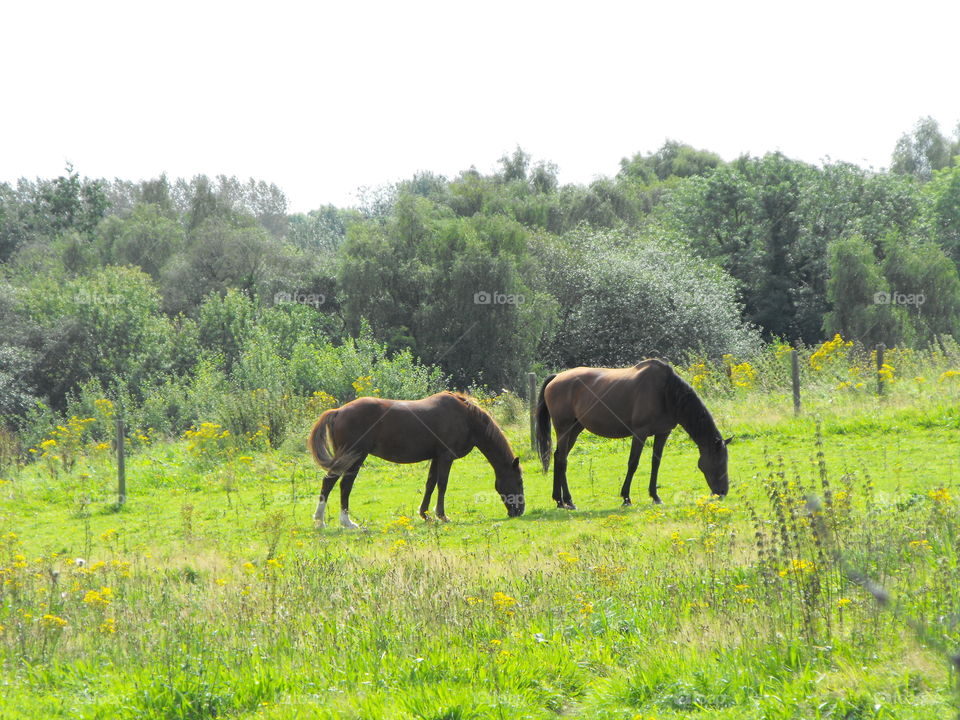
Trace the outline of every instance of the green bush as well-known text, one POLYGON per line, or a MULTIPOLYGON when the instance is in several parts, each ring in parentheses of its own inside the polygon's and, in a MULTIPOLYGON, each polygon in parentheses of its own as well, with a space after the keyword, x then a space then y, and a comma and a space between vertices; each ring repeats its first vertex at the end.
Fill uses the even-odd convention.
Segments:
POLYGON ((637 238, 613 231, 597 231, 584 226, 557 242, 543 244, 540 250, 548 287, 561 306, 560 319, 550 339, 545 342, 542 352, 557 367, 585 365, 614 366, 631 365, 650 355, 679 361, 691 348, 715 358, 727 353, 747 355, 760 346, 756 332, 742 324, 735 283, 717 267, 696 257, 682 246, 651 238, 637 238))

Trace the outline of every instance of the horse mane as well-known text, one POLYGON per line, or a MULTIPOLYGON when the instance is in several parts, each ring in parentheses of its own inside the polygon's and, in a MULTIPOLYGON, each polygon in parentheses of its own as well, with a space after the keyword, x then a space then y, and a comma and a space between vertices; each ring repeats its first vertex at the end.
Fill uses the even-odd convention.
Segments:
POLYGON ((704 443, 721 437, 713 417, 693 387, 680 377, 670 365, 660 360, 648 360, 647 362, 665 367, 667 371, 665 385, 665 393, 668 405, 674 412, 679 423, 698 446, 704 443))
POLYGON ((463 403, 471 416, 477 423, 484 438, 490 441, 490 445, 506 457, 512 460, 514 454, 508 440, 502 430, 490 414, 478 404, 474 398, 461 392, 447 391, 463 403))

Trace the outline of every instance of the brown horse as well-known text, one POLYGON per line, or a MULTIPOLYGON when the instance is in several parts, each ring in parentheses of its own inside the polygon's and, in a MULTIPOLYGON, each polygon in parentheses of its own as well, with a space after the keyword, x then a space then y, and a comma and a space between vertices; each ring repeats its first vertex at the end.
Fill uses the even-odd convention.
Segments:
POLYGON ((712 492, 722 497, 728 492, 727 448, 730 438, 723 440, 710 413, 692 387, 676 374, 670 365, 657 359, 647 359, 630 368, 616 369, 580 367, 549 376, 544 382, 539 396, 536 432, 539 452, 545 473, 549 468, 551 445, 550 423, 551 419, 557 435, 557 447, 554 457, 553 498, 560 508, 575 509, 566 479, 567 456, 581 431, 585 429, 599 436, 613 438, 633 437, 626 475, 621 491, 624 506, 630 504, 630 487, 644 443, 649 435, 654 436, 649 494, 655 503, 661 504, 657 491, 657 476, 663 449, 669 435, 679 423, 698 446, 700 451, 699 468, 703 473, 712 492))
POLYGON ((453 461, 466 455, 476 446, 495 470, 495 489, 500 495, 510 517, 522 515, 525 509, 521 466, 502 431, 490 415, 464 396, 446 391, 416 401, 404 401, 367 397, 360 398, 322 414, 309 433, 307 446, 316 462, 327 471, 314 517, 318 526, 323 527, 327 499, 336 482, 340 478, 341 524, 349 528, 357 527, 348 516, 349 496, 356 476, 368 454, 396 463, 431 461, 420 514, 425 520, 434 488, 439 489, 435 515, 446 522, 444 499, 449 474, 453 461))

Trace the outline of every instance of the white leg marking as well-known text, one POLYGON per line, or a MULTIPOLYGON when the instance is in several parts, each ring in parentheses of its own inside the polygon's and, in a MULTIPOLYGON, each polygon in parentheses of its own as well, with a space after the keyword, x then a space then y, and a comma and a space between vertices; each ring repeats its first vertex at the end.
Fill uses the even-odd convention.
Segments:
POLYGON ((349 517, 348 511, 342 510, 340 514, 340 519, 341 525, 345 528, 351 529, 355 529, 359 527, 357 524, 353 523, 349 517))
POLYGON ((318 504, 314 517, 315 523, 315 527, 320 528, 325 528, 325 516, 326 500, 321 499, 318 504))

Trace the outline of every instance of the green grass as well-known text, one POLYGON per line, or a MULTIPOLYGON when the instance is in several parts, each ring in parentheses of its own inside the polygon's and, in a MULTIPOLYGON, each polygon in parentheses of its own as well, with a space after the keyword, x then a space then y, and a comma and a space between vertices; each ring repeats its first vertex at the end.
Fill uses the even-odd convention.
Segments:
POLYGON ((694 446, 679 428, 668 444, 661 469, 662 509, 647 504, 650 449, 646 448, 634 485, 634 508, 618 507, 629 443, 582 434, 567 467, 577 512, 557 511, 550 500, 551 479, 540 472, 522 426, 506 428, 524 463, 528 513, 510 521, 494 492, 492 472, 477 452, 454 464, 446 504, 451 524, 425 523, 416 517, 427 465, 399 466, 372 459, 364 467, 352 494, 351 513, 364 531, 339 530, 335 490, 324 532, 312 528, 320 471, 296 448, 217 460, 195 458, 183 442, 157 443, 128 459, 128 504, 115 508, 110 460, 85 461, 53 480, 40 463, 9 475, 0 487, 2 598, 0 605, 3 698, 0 717, 128 718, 691 718, 947 718, 958 713, 956 686, 945 652, 959 646, 960 417, 954 403, 904 400, 812 403, 795 419, 783 397, 711 402, 720 427, 738 437, 730 447, 731 493, 722 503, 709 501, 694 446), (865 571, 891 592, 896 602, 886 610, 850 579, 850 567, 865 571), (829 536, 812 526, 802 502, 810 490, 832 500, 823 516, 829 536))

